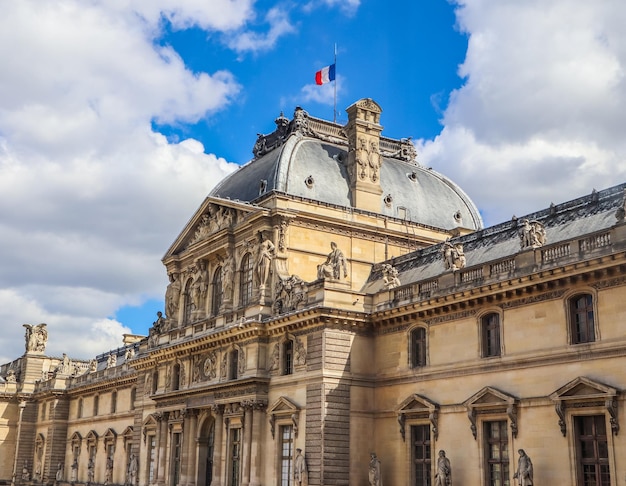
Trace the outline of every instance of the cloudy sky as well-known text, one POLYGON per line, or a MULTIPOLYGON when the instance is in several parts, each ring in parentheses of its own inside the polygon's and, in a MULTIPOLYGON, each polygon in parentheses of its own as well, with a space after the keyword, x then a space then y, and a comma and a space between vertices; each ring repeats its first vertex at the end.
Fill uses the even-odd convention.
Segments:
POLYGON ((338 121, 345 122, 345 108, 361 97, 371 97, 383 107, 384 135, 415 139, 421 163, 451 177, 476 201, 488 226, 626 180, 626 118, 624 70, 626 66, 626 4, 621 0, 430 0, 426 2, 373 0, 93 0, 0 0, 0 326, 0 363, 21 355, 24 349, 22 324, 49 324, 48 354, 89 357, 121 345, 123 333, 146 333, 162 303, 167 278, 160 259, 215 182, 249 159, 257 133, 268 133, 281 110, 289 117, 298 104, 317 117, 333 119, 333 85, 314 86, 314 72, 333 61, 333 43, 338 45, 338 121))

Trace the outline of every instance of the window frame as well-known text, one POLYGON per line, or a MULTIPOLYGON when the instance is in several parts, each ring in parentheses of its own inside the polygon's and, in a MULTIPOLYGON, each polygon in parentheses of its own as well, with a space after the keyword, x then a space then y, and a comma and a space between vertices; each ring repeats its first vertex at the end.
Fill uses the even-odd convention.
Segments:
POLYGON ((479 347, 479 351, 481 359, 501 358, 504 354, 504 350, 503 313, 501 308, 494 309, 486 309, 477 316, 478 323, 479 347), (497 331, 495 338, 487 333, 492 332, 497 331), (494 318, 497 318, 497 322, 493 322, 494 318))
POLYGON ((412 327, 408 331, 408 364, 411 369, 421 368, 427 366, 429 362, 428 349, 428 329, 424 324, 419 324, 412 327), (418 333, 423 333, 423 335, 418 341, 417 336, 418 333), (418 350, 418 343, 419 345, 419 353, 418 350))
POLYGON ((222 273, 222 267, 220 264, 216 269, 213 275, 212 283, 211 302, 211 315, 215 316, 219 315, 223 302, 224 298, 223 286, 222 273))
POLYGON ((565 302, 567 326, 568 343, 571 345, 578 345, 591 344, 600 340, 600 336, 598 323, 597 300, 596 292, 591 289, 583 288, 585 289, 577 289, 569 293, 566 297, 565 302), (582 314, 576 307, 576 303, 583 298, 588 298, 592 301, 586 305, 585 310, 587 316, 585 324, 587 333, 592 333, 591 339, 581 340, 577 339, 578 330, 577 316, 582 314), (592 322, 590 326, 587 319, 590 311, 592 316, 592 322))
POLYGON ((240 270, 239 295, 240 307, 246 307, 252 303, 253 288, 254 280, 254 260, 251 253, 247 252, 241 259, 240 270))

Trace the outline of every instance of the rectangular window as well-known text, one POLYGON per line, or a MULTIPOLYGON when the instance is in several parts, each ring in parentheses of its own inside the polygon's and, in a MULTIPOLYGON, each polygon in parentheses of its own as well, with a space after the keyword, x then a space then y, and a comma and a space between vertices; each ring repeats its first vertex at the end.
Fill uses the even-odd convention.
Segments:
POLYGON ((149 447, 148 451, 149 463, 148 472, 149 484, 151 484, 155 481, 156 475, 156 436, 152 435, 149 440, 149 447))
POLYGON ((177 486, 180 480, 181 458, 181 433, 172 433, 172 451, 171 474, 171 486, 177 486))
POLYGON ((593 299, 592 295, 588 294, 584 294, 575 297, 571 299, 570 310, 572 343, 575 344, 593 342, 595 341, 593 299))
POLYGON ((430 425, 416 425, 411 427, 411 445, 412 475, 414 479, 413 486, 431 486, 431 452, 430 429, 430 425))
POLYGON ((229 486, 240 486, 240 472, 241 450, 241 429, 237 428, 231 430, 230 437, 230 452, 229 456, 230 468, 229 486))
POLYGON ((426 331, 424 327, 420 327, 415 329, 411 333, 411 366, 415 368, 416 367, 421 367, 426 365, 426 331))
POLYGON ((486 484, 489 486, 510 486, 509 477, 509 458, 508 447, 507 420, 502 421, 490 421, 484 423, 484 435, 486 484))
POLYGON ((611 483, 608 454, 608 443, 606 431, 606 424, 604 415, 595 415, 593 416, 580 416, 574 417, 576 440, 576 446, 578 477, 577 486, 610 486, 611 483))
POLYGON ((229 368, 228 379, 231 380, 237 379, 238 375, 238 366, 239 354, 237 349, 230 351, 229 362, 229 368))
POLYGON ((500 320, 498 314, 488 314, 482 318, 483 357, 495 357, 501 355, 500 348, 500 320))
POLYGON ((281 444, 280 457, 280 477, 281 479, 280 486, 292 486, 293 464, 293 427, 290 425, 285 425, 280 427, 281 444))
POLYGON ((287 340, 284 344, 284 365, 283 374, 288 375, 293 373, 293 341, 287 340))

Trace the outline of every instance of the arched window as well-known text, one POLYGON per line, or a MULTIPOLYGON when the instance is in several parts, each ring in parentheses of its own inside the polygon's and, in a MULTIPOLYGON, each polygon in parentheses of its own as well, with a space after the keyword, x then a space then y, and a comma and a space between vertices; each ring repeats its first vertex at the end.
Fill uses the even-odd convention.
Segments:
POLYGON ((569 313, 570 327, 571 343, 576 344, 593 342, 596 340, 595 335, 595 328, 594 309, 593 296, 590 294, 578 294, 569 299, 569 313))
POLYGON ((113 391, 111 394, 111 414, 116 413, 117 405, 117 391, 113 391))
POLYGON ((190 278, 185 285, 184 294, 184 308, 183 323, 188 324, 192 322, 192 315, 194 308, 191 296, 191 289, 192 281, 190 278))
POLYGON ((485 315, 481 319, 481 330, 482 352, 482 357, 496 357, 501 355, 501 343, 500 320, 499 314, 495 313, 490 313, 485 315))
POLYGON ((251 302, 253 283, 253 260, 250 253, 248 253, 242 258, 241 268, 240 291, 240 298, 241 306, 245 307, 251 302))
POLYGON ((216 270, 213 277, 212 285, 211 308, 211 313, 214 317, 218 315, 223 301, 223 291, 222 272, 222 268, 220 265, 216 270))
POLYGON ((410 334, 410 366, 413 368, 422 367, 426 365, 427 348, 426 344, 426 329, 423 327, 417 327, 412 330, 410 334))

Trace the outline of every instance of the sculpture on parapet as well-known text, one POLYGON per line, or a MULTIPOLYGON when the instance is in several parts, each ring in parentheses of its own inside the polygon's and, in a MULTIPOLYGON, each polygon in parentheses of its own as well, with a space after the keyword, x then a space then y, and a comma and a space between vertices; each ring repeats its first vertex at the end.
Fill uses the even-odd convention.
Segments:
POLYGON ((466 265, 466 260, 463 247, 461 243, 452 244, 448 239, 443 244, 441 251, 443 256, 444 264, 446 270, 450 270, 455 271, 464 268, 466 265))
POLYGON ((398 270, 390 264, 383 264, 382 266, 383 278, 383 282, 385 289, 389 290, 397 287, 401 285, 398 275, 399 275, 398 270))
POLYGON ((446 456, 444 450, 440 450, 438 455, 437 466, 437 471, 435 475, 435 486, 451 486, 451 465, 449 460, 446 456))
POLYGON ((38 325, 22 324, 26 328, 25 339, 26 352, 34 351, 37 352, 44 352, 48 338, 47 326, 44 322, 38 325))
POLYGON ((306 304, 308 296, 308 286, 301 278, 296 275, 292 275, 287 278, 278 278, 275 287, 275 292, 273 310, 275 315, 296 310, 306 304))
POLYGON ((530 221, 525 218, 521 220, 522 225, 519 232, 521 247, 522 250, 531 248, 534 249, 544 246, 546 242, 546 232, 543 224, 537 221, 530 221))
POLYGON ((347 263, 342 251, 337 246, 336 242, 331 242, 331 251, 328 255, 326 261, 322 264, 318 265, 317 270, 317 275, 318 279, 333 279, 338 280, 342 277, 347 278, 347 263))

